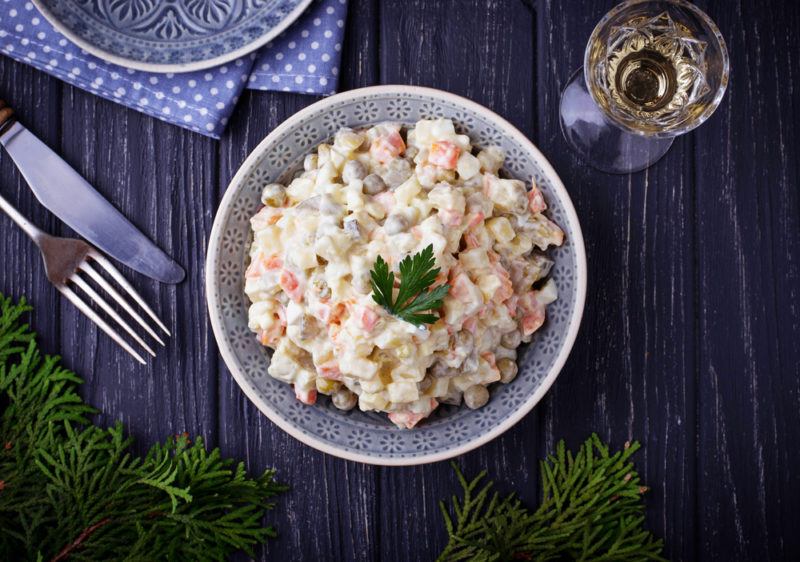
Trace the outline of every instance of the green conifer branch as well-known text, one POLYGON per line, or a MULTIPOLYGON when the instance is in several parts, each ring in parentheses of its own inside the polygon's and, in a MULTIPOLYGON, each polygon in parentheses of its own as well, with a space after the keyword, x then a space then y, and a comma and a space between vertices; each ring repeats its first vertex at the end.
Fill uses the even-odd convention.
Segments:
POLYGON ((83 380, 60 365, 58 357, 42 356, 35 343, 35 335, 20 319, 31 308, 0 295, 0 456, 0 560, 92 561, 97 560, 223 560, 238 549, 252 555, 254 546, 276 536, 273 528, 262 525, 265 512, 273 507, 272 498, 287 488, 275 481, 272 469, 254 478, 248 477, 243 464, 222 457, 218 449, 208 451, 200 437, 192 441, 185 434, 155 445, 142 457, 131 454, 132 438, 126 437, 121 423, 109 428, 96 427, 89 418, 97 411, 84 403, 76 390, 83 380))
POLYGON ((567 450, 563 441, 558 443, 556 451, 540 463, 542 486, 542 500, 537 510, 530 510, 512 495, 505 497, 491 491, 492 482, 484 483, 485 471, 468 482, 457 466, 453 465, 462 490, 462 499, 453 496, 449 505, 439 502, 449 540, 438 560, 445 561, 575 560, 611 561, 615 562, 661 560, 662 542, 644 528, 644 506, 641 495, 648 489, 642 485, 630 459, 639 447, 637 443, 627 444, 623 450, 613 453, 593 434, 574 454, 567 450))
MULTIPOLYGON (((142 457, 130 453, 132 442, 119 423, 107 429, 92 425, 89 417, 96 412, 76 393, 82 379, 60 366, 58 357, 42 356, 34 340, 35 334, 20 320, 29 309, 24 300, 17 304, 0 295, 0 474, 0 559, 46 561, 143 560, 223 560, 236 549, 252 554, 253 547, 275 536, 274 530, 261 524, 274 496, 287 489, 274 481, 274 470, 251 479, 242 464, 222 457, 218 449, 208 451, 201 439, 180 435, 155 445, 142 457)), ((603 560, 612 561, 661 560, 662 543, 644 528, 642 494, 646 491, 630 459, 638 448, 636 442, 613 454, 594 434, 573 454, 562 443, 540 464, 542 499, 537 509, 531 511, 512 495, 504 497, 493 491, 484 471, 469 482, 454 464, 462 494, 440 504, 449 541, 438 560, 603 560)))

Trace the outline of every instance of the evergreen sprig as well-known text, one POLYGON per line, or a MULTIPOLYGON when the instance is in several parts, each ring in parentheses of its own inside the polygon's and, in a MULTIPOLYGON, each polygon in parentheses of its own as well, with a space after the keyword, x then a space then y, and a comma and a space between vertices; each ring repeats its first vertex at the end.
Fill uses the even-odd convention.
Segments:
POLYGON ((555 453, 541 462, 542 502, 536 510, 527 509, 513 494, 503 498, 492 490, 492 483, 484 484, 485 470, 469 482, 457 466, 453 465, 463 491, 463 498, 452 497, 450 505, 440 504, 449 538, 448 543, 439 557, 439 561, 474 561, 553 560, 632 561, 661 560, 662 542, 644 528, 642 495, 646 490, 629 459, 639 447, 638 442, 629 444, 613 455, 594 433, 580 448, 576 454, 567 451, 563 441, 559 442, 555 453))
POLYGON ((276 535, 271 527, 262 526, 263 515, 272 507, 271 498, 287 488, 275 481, 272 469, 255 478, 248 477, 242 464, 223 458, 217 448, 209 452, 200 437, 191 442, 186 434, 153 446, 142 458, 131 453, 132 438, 126 437, 120 422, 108 429, 93 425, 89 417, 96 411, 82 401, 76 390, 83 380, 60 365, 58 357, 43 356, 36 346, 34 333, 20 319, 30 309, 23 300, 17 304, 0 294, 0 507, 0 560, 90 561, 95 560, 223 560, 240 548, 251 555, 253 547, 276 535))

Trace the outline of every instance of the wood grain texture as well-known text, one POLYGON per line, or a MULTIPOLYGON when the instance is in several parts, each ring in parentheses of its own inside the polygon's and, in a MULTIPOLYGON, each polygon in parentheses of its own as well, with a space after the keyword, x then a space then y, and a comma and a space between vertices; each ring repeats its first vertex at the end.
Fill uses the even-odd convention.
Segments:
MULTIPOLYGON (((677 140, 665 159, 649 170, 630 176, 604 176, 576 159, 561 137, 557 109, 561 89, 580 64, 587 35, 616 0, 350 0, 343 54, 341 90, 380 83, 420 84, 448 90, 479 102, 509 120, 537 144, 562 176, 582 221, 589 260, 589 290, 583 324, 573 352, 557 382, 538 408, 500 438, 456 460, 469 475, 485 468, 500 480, 500 491, 516 490, 532 506, 539 496, 537 462, 561 437, 574 447, 594 430, 617 447, 630 438, 644 443, 636 462, 651 490, 647 497, 647 525, 665 539, 670 560, 800 560, 800 478, 795 468, 800 461, 800 171, 798 73, 800 7, 797 3, 700 0, 728 40, 733 71, 729 90, 719 111, 700 129, 677 140)), ((284 119, 317 99, 301 95, 247 91, 239 102, 223 139, 217 142, 152 119, 63 84, 22 65, 0 57, 0 92, 26 126, 57 150, 145 232, 187 268, 187 281, 176 287, 159 285, 124 271, 176 332, 168 346, 149 366, 140 368, 51 290, 33 246, 8 220, 0 218, 0 292, 29 296, 37 308, 32 320, 47 350, 63 352, 66 363, 87 378, 86 397, 105 412, 104 421, 122 419, 143 446, 183 430, 202 435, 256 472, 272 466, 292 488, 268 519, 281 536, 257 554, 258 560, 432 560, 446 540, 436 502, 458 490, 448 463, 409 468, 378 468, 335 459, 306 447, 274 426, 246 399, 219 358, 207 319, 203 281, 205 249, 215 210, 233 174, 251 150, 284 119)), ((72 234, 37 204, 6 156, 0 152, 0 192, 38 224, 54 234, 72 234)))
MULTIPOLYGON (((59 349, 59 298, 47 279, 40 254, 29 238, 5 214, 0 216, 0 292, 17 299, 24 295, 35 308, 31 322, 35 323, 43 337, 46 351, 55 352, 59 349)), ((19 118, 25 116, 25 125, 45 142, 54 146, 59 140, 58 117, 60 113, 59 100, 62 86, 59 81, 28 67, 0 56, 0 97, 13 105, 19 118)), ((46 231, 52 232, 57 221, 37 201, 8 156, 0 149, 0 193, 34 224, 46 231)))
POLYGON ((695 158, 704 165, 696 168, 698 251, 698 327, 703 336, 698 343, 698 487, 698 519, 702 524, 697 556, 708 559, 716 552, 727 552, 734 559, 788 560, 800 557, 800 535, 787 529, 800 529, 800 516, 797 509, 800 488, 798 434, 800 426, 800 327, 798 311, 800 240, 798 150, 800 116, 795 85, 800 78, 800 44, 796 31, 800 18, 796 4, 775 1, 762 4, 716 1, 706 3, 731 46, 731 87, 718 113, 696 132, 695 158))
POLYGON ((667 543, 666 554, 671 559, 692 559, 695 539, 695 376, 694 229, 693 138, 679 138, 664 159, 655 167, 633 176, 613 176, 597 172, 579 161, 562 138, 557 107, 561 90, 582 63, 584 44, 597 21, 616 3, 612 1, 583 2, 581 10, 570 9, 561 1, 540 1, 538 30, 540 147, 558 170, 573 199, 583 229, 589 269, 589 288, 582 328, 568 363, 539 410, 543 431, 540 454, 545 455, 561 437, 574 446, 593 430, 618 448, 629 438, 646 444, 636 461, 651 491, 647 496, 649 526, 667 543))

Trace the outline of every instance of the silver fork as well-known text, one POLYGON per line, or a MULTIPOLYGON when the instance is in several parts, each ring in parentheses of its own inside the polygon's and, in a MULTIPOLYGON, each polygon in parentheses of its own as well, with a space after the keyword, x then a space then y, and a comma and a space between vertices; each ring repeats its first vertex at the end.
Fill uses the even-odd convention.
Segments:
POLYGON ((155 331, 128 302, 92 265, 95 264, 107 272, 167 336, 171 335, 167 328, 116 268, 92 246, 80 240, 50 236, 33 225, 0 195, 0 207, 35 243, 41 251, 48 279, 67 299, 140 363, 146 364, 144 358, 80 297, 73 287, 78 289, 93 301, 140 346, 151 355, 155 357, 155 352, 116 311, 79 273, 84 273, 105 291, 132 318, 156 341, 164 347, 164 342, 155 331))

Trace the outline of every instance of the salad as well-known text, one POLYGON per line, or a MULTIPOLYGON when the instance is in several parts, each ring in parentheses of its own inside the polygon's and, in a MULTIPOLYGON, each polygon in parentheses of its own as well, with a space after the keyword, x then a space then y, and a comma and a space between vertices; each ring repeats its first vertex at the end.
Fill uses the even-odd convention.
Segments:
POLYGON ((563 242, 563 231, 545 216, 546 203, 538 186, 500 176, 505 154, 498 148, 473 149, 468 136, 457 134, 451 119, 421 120, 409 129, 397 123, 382 123, 365 130, 341 129, 330 144, 322 144, 304 159, 303 171, 287 185, 269 184, 262 191, 263 206, 251 220, 253 238, 244 289, 250 300, 249 326, 262 344, 275 350, 268 370, 271 376, 292 385, 299 401, 314 405, 319 393, 329 395, 336 408, 386 412, 395 425, 411 429, 443 403, 478 408, 488 403, 491 383, 509 383, 517 376, 516 348, 544 324, 546 306, 557 298, 556 284, 547 278, 553 263, 544 251, 563 242), (375 295, 374 276, 377 262, 402 283, 400 263, 427 252, 438 271, 430 288, 443 296, 422 322, 395 314, 375 295))

